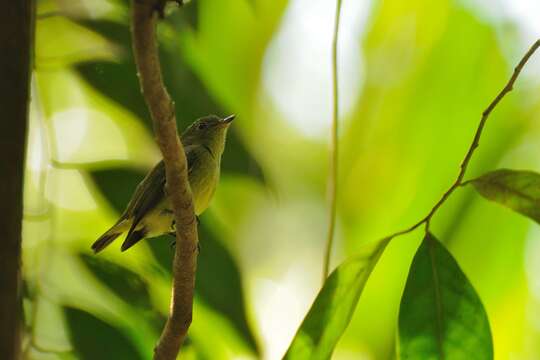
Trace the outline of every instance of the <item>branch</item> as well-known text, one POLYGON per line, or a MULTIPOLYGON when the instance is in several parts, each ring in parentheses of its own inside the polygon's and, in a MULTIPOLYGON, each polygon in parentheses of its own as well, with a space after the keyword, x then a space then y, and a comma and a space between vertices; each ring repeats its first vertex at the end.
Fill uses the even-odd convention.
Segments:
POLYGON ((173 265, 173 285, 169 317, 154 351, 154 359, 175 359, 184 340, 192 320, 192 313, 196 266, 198 237, 194 209, 187 171, 187 162, 184 150, 177 133, 174 104, 163 83, 156 39, 156 26, 159 15, 163 13, 164 0, 133 0, 132 26, 133 48, 141 89, 153 120, 155 135, 165 163, 167 191, 175 214, 177 243, 173 265))
POLYGON ((21 321, 22 317, 21 280, 21 231, 23 204, 23 180, 29 104, 29 94, 33 46, 35 3, 31 0, 5 2, 0 13, 0 71, 0 109, 2 109, 2 120, 0 120, 0 172, 1 176, 0 199, 0 345, 0 357, 7 359, 19 359, 21 355, 21 321))
POLYGON ((339 107, 338 72, 338 58, 337 54, 338 50, 338 39, 342 0, 336 0, 336 5, 334 31, 332 47, 332 67, 333 89, 333 111, 330 156, 329 187, 330 202, 329 221, 323 269, 323 284, 327 277, 328 277, 336 222, 336 212, 338 165, 338 129, 339 107))
POLYGON ((486 123, 491 113, 505 96, 507 94, 513 90, 514 84, 518 78, 522 70, 530 58, 540 46, 540 38, 531 47, 523 57, 515 68, 513 73, 507 83, 483 112, 472 142, 460 166, 460 170, 455 181, 425 217, 407 229, 397 232, 385 238, 393 238, 413 231, 425 223, 426 233, 428 232, 431 219, 437 211, 456 189, 466 184, 463 180, 469 164, 474 152, 479 145, 481 136, 486 123))

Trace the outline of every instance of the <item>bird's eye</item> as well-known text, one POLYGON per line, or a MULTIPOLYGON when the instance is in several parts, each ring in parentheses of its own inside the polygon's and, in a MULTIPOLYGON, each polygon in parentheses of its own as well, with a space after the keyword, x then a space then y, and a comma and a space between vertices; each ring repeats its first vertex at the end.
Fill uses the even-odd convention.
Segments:
POLYGON ((198 129, 201 130, 203 130, 207 128, 207 124, 206 123, 202 123, 198 125, 198 129))

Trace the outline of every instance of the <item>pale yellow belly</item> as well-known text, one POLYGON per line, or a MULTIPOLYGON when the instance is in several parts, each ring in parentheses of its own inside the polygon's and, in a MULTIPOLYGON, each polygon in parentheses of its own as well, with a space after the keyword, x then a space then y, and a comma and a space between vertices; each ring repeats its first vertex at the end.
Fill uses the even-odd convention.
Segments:
POLYGON ((168 233, 174 230, 173 225, 174 216, 170 208, 170 203, 168 200, 164 201, 157 207, 151 211, 146 215, 138 226, 138 228, 144 227, 149 231, 147 237, 153 237, 168 233))
MULTIPOLYGON (((153 237, 174 231, 173 223, 174 217, 170 200, 167 198, 155 208, 148 213, 140 222, 137 227, 137 229, 146 228, 149 232, 147 236, 149 237, 153 237)), ((195 214, 199 215, 207 209, 213 196, 219 178, 219 174, 217 171, 209 176, 198 178, 201 180, 190 183, 194 202, 195 214)))
POLYGON ((219 168, 215 167, 217 168, 211 173, 204 176, 196 176, 196 174, 191 174, 190 179, 190 185, 193 197, 195 210, 196 215, 199 215, 205 211, 208 207, 214 194, 219 178, 219 168))

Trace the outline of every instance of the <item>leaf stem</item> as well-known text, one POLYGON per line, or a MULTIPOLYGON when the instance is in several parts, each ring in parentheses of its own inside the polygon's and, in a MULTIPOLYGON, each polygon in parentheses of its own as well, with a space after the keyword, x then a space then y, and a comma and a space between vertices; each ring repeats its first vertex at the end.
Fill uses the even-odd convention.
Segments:
POLYGON ((538 39, 525 54, 515 68, 512 75, 506 84, 483 112, 472 142, 460 166, 460 170, 455 181, 442 196, 429 212, 426 216, 410 227, 401 231, 394 233, 386 238, 393 238, 413 231, 424 224, 426 233, 429 231, 430 221, 437 211, 446 201, 455 190, 468 182, 463 180, 467 169, 474 152, 479 145, 482 134, 486 123, 491 113, 505 96, 505 95, 513 90, 513 86, 527 62, 540 46, 540 39, 538 39))
POLYGON ((341 11, 341 6, 342 0, 336 0, 335 20, 332 47, 332 64, 333 98, 333 111, 331 135, 329 178, 328 182, 329 190, 329 222, 324 259, 322 283, 328 277, 336 223, 337 194, 338 186, 337 182, 338 172, 338 130, 339 108, 338 68, 338 40, 341 11))

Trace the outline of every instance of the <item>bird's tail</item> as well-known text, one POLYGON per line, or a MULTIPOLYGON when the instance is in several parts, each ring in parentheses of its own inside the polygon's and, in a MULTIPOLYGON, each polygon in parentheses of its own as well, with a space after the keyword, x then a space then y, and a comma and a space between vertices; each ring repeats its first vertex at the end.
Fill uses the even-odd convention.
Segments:
POLYGON ((125 231, 120 225, 121 224, 116 224, 93 243, 91 247, 95 254, 101 251, 111 243, 125 231))

